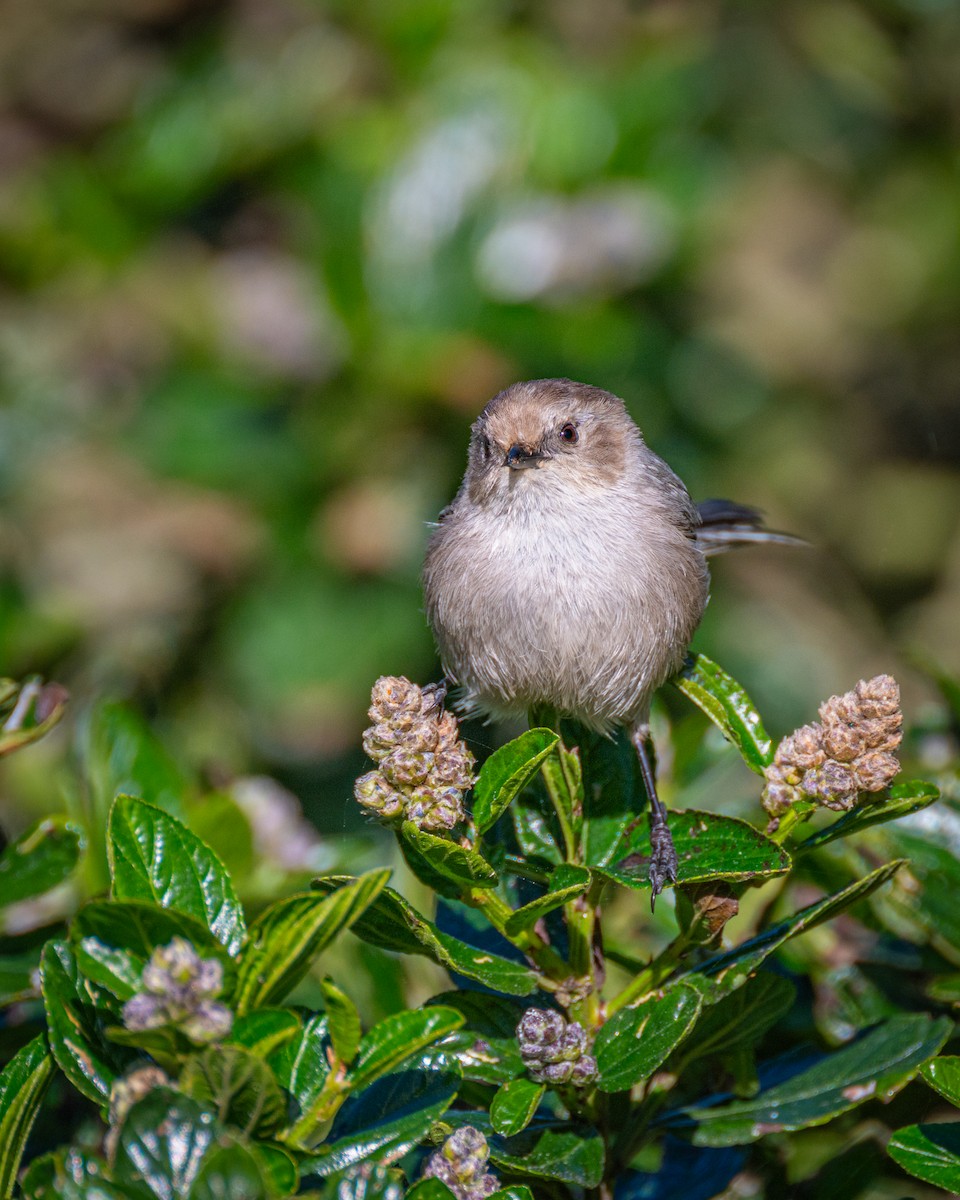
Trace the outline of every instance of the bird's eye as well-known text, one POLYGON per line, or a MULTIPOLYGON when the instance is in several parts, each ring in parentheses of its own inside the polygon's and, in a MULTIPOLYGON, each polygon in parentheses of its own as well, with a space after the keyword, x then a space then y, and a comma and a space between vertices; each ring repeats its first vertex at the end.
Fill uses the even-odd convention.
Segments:
POLYGON ((569 444, 576 444, 579 440, 579 433, 576 427, 573 423, 567 423, 560 429, 560 436, 561 440, 569 444))

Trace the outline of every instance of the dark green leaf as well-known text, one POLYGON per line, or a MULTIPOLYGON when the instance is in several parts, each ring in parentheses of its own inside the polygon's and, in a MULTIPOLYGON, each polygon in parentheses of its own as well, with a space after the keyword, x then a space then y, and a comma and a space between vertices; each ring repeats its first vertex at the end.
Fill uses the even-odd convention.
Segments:
POLYGON ((515 1033, 526 1006, 509 998, 470 990, 459 990, 442 993, 430 999, 428 1005, 440 1005, 455 1009, 464 1017, 464 1026, 444 1042, 444 1052, 456 1057, 466 1079, 498 1085, 522 1075, 525 1071, 515 1033))
POLYGON ((752 1098, 725 1105, 685 1108, 670 1116, 669 1125, 693 1126, 692 1137, 697 1145, 721 1146, 747 1143, 768 1133, 794 1130, 819 1125, 871 1098, 888 1099, 907 1083, 927 1060, 936 1054, 954 1028, 948 1018, 931 1019, 927 1014, 909 1014, 892 1018, 852 1044, 823 1057, 814 1064, 752 1098))
POLYGON ((826 897, 734 948, 705 960, 696 969, 685 972, 677 979, 691 982, 704 996, 705 1003, 712 1004, 743 985, 767 957, 786 941, 832 918, 867 896, 888 881, 904 863, 902 859, 883 866, 838 892, 826 897))
POLYGON ((908 1173, 954 1196, 960 1194, 960 1122, 908 1126, 895 1132, 887 1144, 887 1153, 908 1173))
POLYGON ((838 838, 849 836, 873 825, 888 822, 921 810, 933 803, 940 797, 940 791, 933 784, 921 781, 907 781, 893 786, 887 795, 873 802, 865 801, 826 827, 812 834, 793 849, 794 856, 818 848, 838 838))
POLYGON ((620 1010, 600 1028, 593 1046, 600 1075, 598 1087, 606 1093, 625 1090, 651 1075, 690 1032, 700 1012, 703 1000, 695 989, 681 985, 632 1007, 620 1010))
POLYGON ((747 765, 759 774, 773 761, 774 747, 751 700, 740 684, 704 655, 697 654, 671 682, 694 702, 738 749, 747 765))
POLYGON ((955 1106, 960 1108, 960 1057, 954 1056, 939 1056, 926 1064, 919 1073, 927 1083, 955 1106))
POLYGON ((318 1153, 301 1162, 301 1173, 325 1176, 374 1158, 380 1165, 388 1165, 400 1159, 425 1138, 430 1129, 452 1103, 461 1082, 458 1071, 405 1071, 384 1077, 359 1093, 351 1096, 340 1110, 327 1140, 318 1153))
POLYGON ((37 992, 35 981, 35 974, 39 966, 39 950, 32 953, 19 955, 0 956, 0 1008, 21 1000, 35 996, 37 992))
POLYGON ((227 1045, 208 1048, 188 1058, 179 1077, 179 1089, 218 1113, 221 1121, 239 1129, 245 1134, 267 1136, 278 1128, 286 1116, 286 1102, 272 1071, 262 1058, 240 1046, 227 1045))
POLYGON ((493 1129, 498 1133, 505 1136, 511 1136, 521 1132, 527 1127, 534 1116, 546 1089, 544 1084, 539 1084, 525 1078, 518 1078, 502 1084, 494 1096, 490 1108, 490 1118, 493 1129))
MULTIPOLYGON (((250 1146, 259 1161, 270 1184, 270 1192, 280 1197, 291 1196, 298 1191, 299 1179, 299 1170, 296 1162, 292 1155, 280 1146, 259 1141, 250 1146)), ((232 1200, 232 1195, 224 1199, 232 1200)))
POLYGON ((305 1020, 301 1030, 269 1056, 268 1061, 278 1082, 290 1095, 296 1107, 291 1126, 296 1130, 294 1141, 309 1144, 316 1131, 324 1132, 324 1125, 332 1116, 335 1109, 328 1111, 326 1086, 331 1074, 330 1050, 331 1046, 326 1015, 314 1014, 305 1020))
POLYGON ((462 1026, 464 1022, 462 1015, 454 1010, 437 1006, 391 1014, 376 1025, 361 1039, 356 1062, 348 1077, 355 1091, 366 1087, 381 1076, 394 1072, 417 1056, 422 1051, 462 1026))
POLYGON ((74 1148, 70 1148, 45 1155, 32 1161, 21 1179, 21 1193, 25 1200, 150 1200, 151 1192, 139 1185, 118 1186, 105 1181, 102 1159, 93 1154, 85 1154, 74 1148))
POLYGON ((709 1055, 726 1054, 744 1045, 753 1045, 792 1007, 796 989, 787 977, 763 971, 747 980, 746 984, 708 1009, 701 1016, 692 1034, 684 1045, 682 1057, 685 1062, 698 1060, 709 1055))
POLYGON ((500 1189, 490 1195, 489 1200, 536 1200, 533 1194, 527 1187, 519 1185, 509 1187, 500 1189))
POLYGON ((75 868, 84 845, 81 830, 64 818, 50 817, 39 821, 0 854, 0 905, 6 905, 42 894, 64 881, 75 868))
POLYGON ((494 752, 485 762, 475 786, 473 796, 473 816, 478 832, 482 834, 492 827, 513 800, 532 778, 558 741, 558 735, 550 729, 531 729, 494 752))
MULTIPOLYGON (((424 918, 393 889, 386 888, 355 924, 352 930, 357 936, 375 946, 405 954, 424 955, 450 970, 498 991, 513 995, 528 995, 537 988, 537 976, 523 965, 475 948, 439 931, 435 925, 424 918)), ((314 886, 325 891, 340 887, 346 877, 329 876, 316 880, 314 886)))
POLYGON ((330 1037, 336 1054, 342 1063, 348 1065, 352 1063, 360 1044, 362 1030, 359 1012, 350 998, 327 976, 320 984, 324 1002, 324 1010, 327 1017, 330 1037))
POLYGON ((522 853, 529 860, 558 864, 563 861, 563 855, 557 844, 553 831, 554 818, 545 811, 543 798, 535 791, 520 796, 513 805, 511 811, 516 839, 522 853))
POLYGON ((565 863, 560 865, 551 873, 547 891, 541 896, 515 911, 505 924, 505 931, 508 936, 514 936, 530 928, 543 916, 589 890, 592 879, 591 873, 587 868, 565 863))
POLYGON ((0 1073, 0 1199, 5 1200, 12 1195, 24 1148, 53 1069, 53 1062, 43 1037, 39 1035, 17 1052, 0 1073))
POLYGON ((571 1184, 576 1187, 592 1188, 598 1186, 603 1177, 605 1156, 603 1141, 592 1127, 566 1124, 557 1124, 545 1127, 535 1123, 519 1134, 506 1139, 495 1137, 490 1142, 491 1160, 496 1166, 519 1174, 571 1184))
POLYGON ((390 870, 385 868, 370 872, 322 897, 314 893, 303 893, 283 899, 266 910, 252 926, 248 943, 241 958, 235 1003, 238 1013, 282 1000, 310 968, 317 955, 343 931, 350 928, 374 901, 389 879, 390 870))
POLYGON ((171 1088, 160 1087, 132 1106, 121 1126, 113 1178, 121 1185, 143 1185, 156 1200, 185 1200, 200 1170, 203 1158, 215 1141, 219 1132, 210 1110, 191 1098, 171 1088))
POLYGON ((88 938, 98 940, 104 947, 128 951, 135 958, 144 963, 157 947, 168 945, 174 937, 186 938, 205 958, 216 954, 227 966, 230 961, 224 948, 213 936, 205 924, 196 919, 169 909, 163 909, 148 901, 118 901, 94 900, 83 906, 74 920, 71 930, 72 937, 78 942, 88 938))
POLYGON ((427 1178, 420 1180, 405 1192, 404 1200, 455 1200, 454 1194, 441 1180, 434 1178, 427 1178))
POLYGON ((440 837, 422 830, 412 821, 404 821, 401 827, 401 835, 429 865, 434 873, 454 885, 459 890, 467 890, 473 887, 487 888, 496 886, 499 878, 492 866, 476 851, 466 849, 454 841, 440 837))
MULTIPOLYGON (((669 813, 668 819, 679 861, 677 882, 681 884, 723 879, 730 881, 766 878, 785 873, 789 869, 790 859, 784 850, 749 824, 739 819, 705 812, 676 810, 669 813)), ((618 847, 619 861, 592 865, 608 878, 629 888, 642 889, 649 887, 648 870, 651 851, 648 819, 644 817, 636 826, 627 840, 618 847)))
POLYGON ((108 1100, 112 1084, 130 1057, 122 1051, 115 1050, 105 1040, 103 1031, 106 1021, 116 1018, 96 1006, 97 992, 81 977, 69 944, 52 940, 45 945, 41 962, 42 991, 48 1026, 49 1046, 58 1065, 73 1085, 90 1100, 102 1105, 108 1100))
POLYGON ((261 1057, 268 1057, 281 1046, 298 1035, 301 1029, 301 1022, 296 1013, 285 1009, 262 1008, 238 1018, 234 1023, 227 1041, 228 1045, 240 1046, 261 1057))
POLYGON ((188 1200, 274 1200, 279 1195, 262 1159, 252 1147, 231 1133, 224 1133, 204 1156, 188 1194, 188 1200))
POLYGON ((87 979, 104 988, 121 1001, 126 1001, 139 990, 145 959, 126 950, 113 949, 94 937, 83 937, 72 946, 80 973, 87 979))
POLYGON ((220 861, 198 837, 177 819, 162 809, 133 796, 119 796, 111 809, 108 832, 108 843, 113 895, 117 900, 150 900, 162 907, 186 914, 203 922, 232 955, 238 954, 246 935, 243 912, 229 877, 220 861))

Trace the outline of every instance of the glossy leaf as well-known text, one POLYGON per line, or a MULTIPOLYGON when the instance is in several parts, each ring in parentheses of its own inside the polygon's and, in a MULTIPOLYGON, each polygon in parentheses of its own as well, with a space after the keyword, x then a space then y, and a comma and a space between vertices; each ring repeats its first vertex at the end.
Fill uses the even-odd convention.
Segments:
POLYGON ((520 795, 514 802, 511 811, 515 835, 522 854, 530 861, 551 863, 557 865, 563 861, 563 855, 557 843, 554 831, 555 818, 545 811, 543 799, 537 792, 533 791, 520 795))
MULTIPOLYGON (((711 880, 737 881, 771 877, 785 873, 790 867, 790 858, 786 852, 748 823, 736 818, 704 812, 675 810, 669 813, 668 820, 678 857, 678 883, 696 883, 711 880)), ((593 865, 606 877, 624 886, 641 890, 649 887, 648 869, 651 851, 648 819, 643 817, 618 849, 620 856, 617 861, 593 865)))
POLYGON ((505 932, 510 936, 514 936, 530 928, 543 916, 589 890, 592 879, 590 871, 586 868, 570 864, 561 864, 551 874, 546 893, 516 910, 505 924, 505 932))
POLYGON ((189 1195, 206 1153, 215 1142, 219 1131, 211 1111, 192 1098, 167 1087, 159 1087, 131 1107, 120 1129, 114 1174, 115 1181, 122 1185, 141 1185, 157 1200, 178 1200, 189 1195))
MULTIPOLYGON (((299 1182, 299 1170, 295 1159, 289 1152, 277 1145, 257 1141, 250 1146, 259 1162, 269 1184, 269 1192, 283 1198, 294 1195, 298 1190, 299 1182)), ((221 1193, 221 1200, 225 1194, 221 1193)))
POLYGON ((786 941, 832 918, 866 897, 889 880, 903 864, 902 859, 883 866, 838 892, 824 898, 730 950, 707 959, 693 971, 689 970, 678 977, 679 980, 690 980, 702 994, 707 1004, 712 1004, 743 985, 767 957, 786 941))
POLYGON ((206 1049, 190 1057, 184 1065, 179 1078, 179 1086, 182 1091, 218 1113, 222 1121, 241 1130, 246 1134, 268 1135, 276 1130, 286 1117, 286 1102, 274 1074, 264 1060, 251 1051, 235 1044, 206 1049))
POLYGON ((211 850, 179 820, 160 808, 136 797, 119 796, 111 809, 108 831, 108 848, 113 894, 115 899, 152 901, 161 907, 183 913, 203 922, 233 956, 238 953, 245 939, 246 929, 242 908, 226 870, 211 850))
POLYGON ((927 1083, 954 1106, 960 1109, 960 1056, 939 1056, 926 1064, 921 1070, 920 1074, 927 1083))
POLYGON ((548 729, 537 728, 529 730, 497 750, 485 762, 476 783, 473 794, 473 816, 478 833, 482 834, 492 827, 513 800, 534 776, 559 739, 556 733, 548 729))
POLYGON ((750 1142, 768 1133, 789 1131, 820 1125, 871 1098, 888 1099, 907 1083, 929 1059, 939 1051, 954 1027, 947 1018, 932 1019, 926 1014, 905 1014, 890 1019, 853 1043, 827 1055, 782 1082, 763 1090, 753 1098, 724 1105, 690 1106, 672 1115, 668 1124, 692 1128, 692 1138, 696 1145, 724 1146, 750 1142))
POLYGON ((50 817, 39 821, 0 854, 0 906, 14 903, 42 894, 63 882, 75 868, 83 848, 83 837, 79 828, 64 818, 50 817))
POLYGON ((126 1001, 140 989, 142 971, 146 961, 143 957, 104 945, 97 937, 83 937, 72 946, 79 970, 85 978, 104 988, 120 1001, 126 1001))
POLYGON ((497 1190, 490 1195, 489 1200, 536 1200, 530 1189, 521 1185, 516 1185, 497 1190))
POLYGON ((382 1076, 398 1070, 417 1056, 425 1049, 461 1027, 464 1022, 463 1016, 455 1010, 437 1006, 391 1014, 376 1025, 363 1037, 359 1045, 357 1059, 348 1077, 354 1090, 364 1088, 382 1076))
POLYGON ((460 1073, 450 1070, 438 1071, 406 1071, 383 1077, 367 1088, 349 1098, 340 1109, 327 1140, 316 1155, 308 1157, 301 1162, 301 1173, 325 1176, 372 1159, 384 1166, 398 1161, 424 1139, 432 1126, 450 1106, 460 1086, 460 1073))
POLYGON ((738 749, 746 764, 759 774, 773 761, 774 747, 750 698, 740 684, 704 655, 696 654, 672 681, 676 687, 695 703, 738 749))
POLYGON ((464 1025, 444 1042, 444 1051, 457 1058, 465 1079, 498 1085, 522 1075, 525 1070, 516 1037, 516 1030, 527 1006, 506 997, 482 992, 460 989, 439 994, 428 1001, 428 1005, 440 1005, 457 1010, 464 1018, 464 1025))
POLYGON ((264 1161, 254 1148, 230 1132, 222 1134, 204 1156, 189 1192, 188 1200, 275 1200, 280 1194, 274 1185, 274 1181, 264 1161))
MULTIPOLYGON (((424 918, 394 889, 386 888, 354 924, 353 931, 358 937, 380 948, 406 954, 423 955, 452 971, 498 991, 513 995, 528 995, 537 988, 537 976, 523 965, 471 946, 439 931, 435 925, 424 918)), ((340 886, 347 877, 329 876, 316 880, 314 886, 323 890, 332 890, 340 886)))
POLYGON ((324 1112, 324 1090, 331 1073, 330 1051, 331 1045, 326 1015, 315 1014, 304 1020, 301 1030, 269 1056, 268 1062, 278 1082, 291 1096, 296 1107, 294 1122, 298 1127, 298 1140, 308 1138, 314 1129, 321 1127, 331 1114, 324 1112))
POLYGON ((227 1040, 228 1045, 240 1046, 261 1057, 268 1057, 280 1047, 298 1035, 303 1023, 294 1011, 276 1008, 262 1008, 236 1019, 227 1040))
POLYGON ((598 1086, 604 1092, 622 1091, 647 1078, 658 1068, 691 1031, 701 1010, 702 998, 695 989, 681 985, 632 1007, 621 1009, 600 1028, 594 1043, 594 1054, 600 1074, 598 1086))
POLYGON ((234 1001, 239 1014, 282 1000, 307 972, 315 959, 337 936, 355 923, 383 889, 390 875, 390 870, 386 868, 370 872, 322 897, 313 892, 297 894, 279 901, 266 910, 251 927, 249 940, 240 962, 239 975, 234 1001))
POLYGON ((53 1071, 53 1062, 43 1037, 39 1035, 19 1050, 6 1065, 0 1075, 0 1200, 7 1200, 12 1195, 25 1145, 53 1071))
POLYGON ((539 1084, 525 1078, 517 1078, 503 1084, 495 1094, 490 1106, 490 1118, 493 1129, 500 1135, 511 1136, 523 1131, 534 1117, 546 1089, 545 1084, 539 1084))
POLYGON ((547 1125, 535 1123, 511 1138, 494 1137, 490 1140, 491 1162, 497 1167, 528 1176, 570 1184, 576 1187, 592 1188, 598 1186, 603 1177, 605 1157, 603 1141, 591 1126, 554 1123, 547 1125))
POLYGON ((922 781, 907 781, 891 787, 888 794, 873 802, 864 801, 829 825, 807 837, 792 850, 795 855, 819 848, 838 838, 846 837, 877 824, 885 823, 922 810, 940 798, 940 790, 932 784, 922 781))
POLYGON ((460 890, 465 891, 473 887, 488 888, 496 886, 498 879, 496 871, 478 852, 464 848, 459 843, 421 830, 413 821, 404 821, 401 827, 401 836, 426 862, 434 873, 460 890))
POLYGON ((144 963, 158 946, 168 945, 175 936, 188 940, 203 956, 217 955, 226 965, 230 961, 225 949, 201 921, 169 909, 163 909, 148 901, 122 901, 92 900, 82 907, 73 921, 71 933, 77 944, 89 938, 98 940, 104 947, 128 951, 133 956, 144 963))
POLYGON ((895 1132, 887 1143, 887 1154, 908 1173, 954 1196, 960 1194, 960 1122, 912 1125, 895 1132))
POLYGON ((455 1195, 446 1184, 436 1178, 431 1177, 419 1180, 404 1193, 404 1200, 455 1200, 455 1195))
POLYGON ((691 1035, 684 1044, 682 1059, 686 1062, 699 1059, 708 1055, 727 1054, 743 1046, 756 1044, 760 1039, 792 1006, 796 993, 794 985, 784 976, 767 971, 762 971, 747 980, 744 986, 725 997, 702 1013, 691 1035))
MULTIPOLYGON (((662 1157, 655 1172, 635 1171, 624 1171, 617 1181, 616 1200, 713 1200, 726 1195, 730 1182, 744 1167, 746 1160, 745 1151, 731 1147, 697 1147, 668 1135, 664 1140, 662 1157)), ((831 1200, 841 1200, 836 1194, 831 1194, 831 1200)))
POLYGON ((0 1008, 37 995, 35 976, 39 966, 39 953, 35 951, 28 954, 0 955, 0 1008))
POLYGON ((356 1055, 361 1040, 362 1030, 360 1016, 355 1004, 328 976, 320 984, 331 1039, 335 1053, 342 1063, 351 1064, 356 1055))
POLYGON ((90 1100, 102 1105, 108 1100, 111 1086, 130 1056, 126 1052, 112 1048, 104 1039, 104 1015, 94 1002, 95 995, 79 973, 75 959, 67 942, 50 941, 44 946, 41 962, 42 991, 47 1020, 49 1046, 58 1065, 73 1085, 90 1100))

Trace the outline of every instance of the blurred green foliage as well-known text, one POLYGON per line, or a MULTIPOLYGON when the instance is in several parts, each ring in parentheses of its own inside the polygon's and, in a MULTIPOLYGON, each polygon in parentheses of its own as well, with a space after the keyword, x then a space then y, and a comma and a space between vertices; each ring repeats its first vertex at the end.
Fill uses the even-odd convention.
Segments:
MULTIPOLYGON (((37 670, 67 683, 83 709, 95 696, 124 694, 169 722, 193 767, 216 779, 263 768, 289 782, 326 829, 342 829, 368 686, 379 673, 437 676, 417 583, 427 524, 451 495, 462 468, 468 423, 490 395, 516 378, 568 374, 623 394, 653 446, 683 475, 696 497, 722 493, 766 508, 772 523, 808 536, 814 552, 761 551, 718 566, 716 596, 698 643, 747 681, 773 723, 798 724, 821 697, 879 669, 896 669, 911 708, 928 693, 892 659, 919 653, 960 669, 960 488, 958 155, 960 10, 952 0, 823 0, 765 5, 698 0, 508 3, 503 0, 44 0, 16 0, 5 12, 0 64, 0 660, 4 675, 37 670)), ((41 752, 5 771, 0 807, 14 833, 53 804, 41 752)))

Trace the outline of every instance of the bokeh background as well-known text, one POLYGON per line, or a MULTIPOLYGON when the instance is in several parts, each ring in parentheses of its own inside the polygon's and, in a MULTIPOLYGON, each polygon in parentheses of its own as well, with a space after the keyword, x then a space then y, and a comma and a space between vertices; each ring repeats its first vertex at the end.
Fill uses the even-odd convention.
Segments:
MULTIPOLYGON (((771 523, 809 538, 810 551, 759 550, 718 563, 713 600, 696 644, 745 681, 776 734, 813 717, 817 701, 880 669, 902 678, 910 719, 938 721, 928 666, 960 670, 960 7, 952 0, 789 0, 774 5, 693 0, 546 0, 6 0, 0 49, 0 675, 40 672, 71 687, 75 722, 101 696, 125 698, 148 717, 190 770, 214 782, 260 771, 291 787, 319 827, 334 833, 354 822, 349 795, 370 683, 380 673, 438 677, 417 583, 428 524, 457 487, 471 419, 494 392, 516 379, 561 374, 615 390, 696 497, 727 495, 765 508, 771 523)), ((59 801, 49 770, 73 734, 69 721, 56 737, 11 760, 0 778, 0 822, 13 832, 59 801)))

